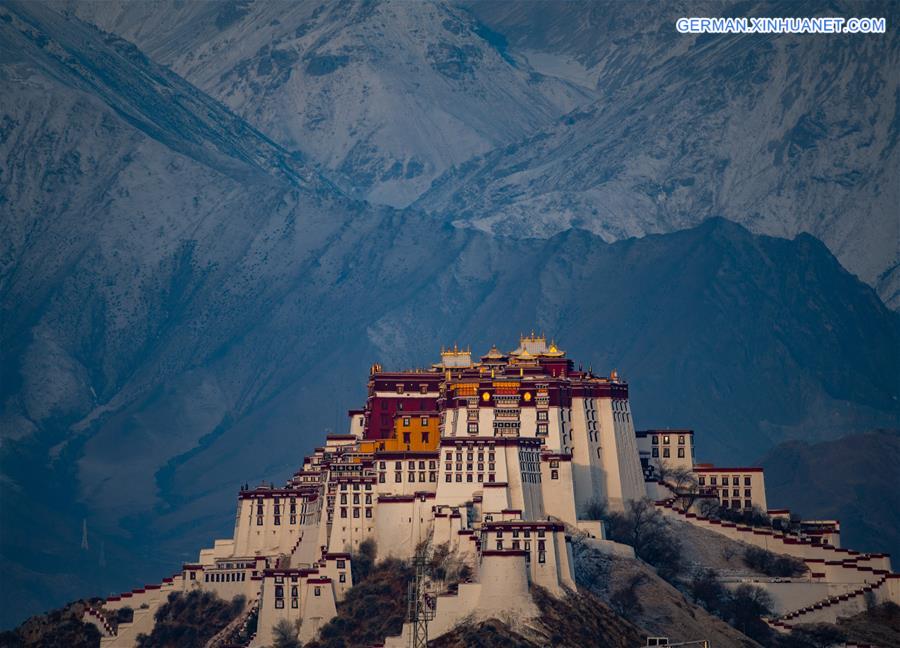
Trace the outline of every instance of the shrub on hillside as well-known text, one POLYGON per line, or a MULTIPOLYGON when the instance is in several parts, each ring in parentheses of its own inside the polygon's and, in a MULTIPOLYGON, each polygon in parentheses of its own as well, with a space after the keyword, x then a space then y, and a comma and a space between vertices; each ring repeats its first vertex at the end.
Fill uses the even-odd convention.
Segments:
POLYGON ((765 644, 771 637, 772 632, 768 625, 761 618, 771 616, 773 609, 773 600, 767 591, 757 586, 742 584, 735 589, 728 597, 723 607, 722 618, 734 627, 755 640, 765 644))
POLYGON ((657 568, 661 576, 671 581, 677 578, 683 569, 681 544, 662 515, 649 500, 629 501, 624 513, 613 513, 607 517, 607 527, 608 537, 614 541, 631 545, 634 549, 637 556, 657 568))
POLYGON ((405 563, 394 559, 389 559, 371 567, 363 578, 354 581, 354 586, 348 591, 344 600, 337 605, 337 615, 320 629, 318 640, 306 644, 306 648, 343 648, 347 646, 373 645, 381 642, 388 636, 400 634, 406 613, 407 586, 413 575, 412 569, 405 563))
MULTIPOLYGON (((13 631, 0 632, 0 646, 5 648, 99 648, 101 635, 94 625, 82 622, 81 618, 86 604, 82 601, 77 601, 63 608, 29 618, 13 631)), ((95 607, 99 605, 99 601, 93 600, 89 602, 95 607)))
POLYGON ((137 640, 137 648, 179 648, 185 646, 202 646, 242 612, 245 606, 244 596, 237 596, 230 602, 221 599, 213 593, 195 590, 185 595, 181 593, 171 593, 164 604, 157 611, 155 616, 156 622, 151 633, 138 635, 137 640))
POLYGON ((688 584, 688 592, 694 601, 711 613, 723 618, 731 594, 719 580, 715 571, 711 569, 703 569, 694 573, 688 584))
POLYGON ((787 578, 799 576, 807 572, 807 567, 803 561, 789 556, 775 554, 762 548, 749 547, 744 551, 743 561, 750 568, 771 577, 783 577, 787 578))
POLYGON ((374 540, 370 538, 365 540, 360 544, 358 552, 351 556, 351 571, 353 582, 355 583, 363 581, 367 578, 374 564, 377 553, 377 546, 374 540))
POLYGON ((299 630, 298 624, 293 624, 286 619, 281 619, 275 625, 273 629, 274 648, 302 648, 302 644, 298 638, 299 630))

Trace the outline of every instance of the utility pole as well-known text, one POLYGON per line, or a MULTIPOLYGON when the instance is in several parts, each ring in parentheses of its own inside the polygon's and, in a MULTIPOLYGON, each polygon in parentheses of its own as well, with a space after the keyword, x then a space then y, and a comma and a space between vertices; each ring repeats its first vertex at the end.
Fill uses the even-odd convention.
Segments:
POLYGON ((428 642, 428 622, 435 618, 435 597, 425 591, 425 570, 427 563, 428 542, 423 542, 417 550, 413 562, 415 573, 414 580, 408 586, 408 619, 412 626, 410 638, 410 648, 427 648, 428 642))
POLYGON ((81 550, 88 550, 89 548, 87 527, 86 518, 83 521, 83 529, 81 545, 81 550))

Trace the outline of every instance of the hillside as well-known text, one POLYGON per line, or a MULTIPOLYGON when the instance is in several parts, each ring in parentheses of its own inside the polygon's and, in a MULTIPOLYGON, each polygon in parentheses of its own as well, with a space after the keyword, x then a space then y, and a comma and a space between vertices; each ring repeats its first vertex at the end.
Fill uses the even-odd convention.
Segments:
POLYGON ((233 494, 241 483, 285 477, 327 428, 343 430, 346 409, 359 406, 363 393, 352 381, 376 361, 393 368, 432 363, 441 344, 472 339, 476 351, 510 344, 520 330, 544 329, 576 357, 590 358, 598 373, 617 368, 629 381, 638 425, 691 425, 701 440, 698 460, 757 456, 785 438, 820 439, 891 424, 897 418, 896 383, 899 319, 809 234, 788 240, 758 236, 724 219, 711 219, 692 229, 609 244, 590 232, 574 229, 546 239, 512 239, 451 227, 440 218, 356 202, 319 172, 320 165, 282 147, 206 93, 127 43, 38 3, 0 6, 0 229, 0 435, 0 472, 7 497, 1 512, 0 565, 6 574, 2 626, 84 594, 104 594, 160 579, 233 523, 233 494), (88 526, 89 549, 81 549, 83 524, 88 526))
POLYGON ((870 551, 885 551, 900 557, 900 493, 896 487, 895 468, 900 457, 900 431, 895 429, 849 435, 835 440, 816 443, 798 441, 788 442, 775 447, 760 460, 766 471, 767 492, 773 501, 785 501, 805 517, 811 519, 840 519, 842 540, 845 545, 870 551))

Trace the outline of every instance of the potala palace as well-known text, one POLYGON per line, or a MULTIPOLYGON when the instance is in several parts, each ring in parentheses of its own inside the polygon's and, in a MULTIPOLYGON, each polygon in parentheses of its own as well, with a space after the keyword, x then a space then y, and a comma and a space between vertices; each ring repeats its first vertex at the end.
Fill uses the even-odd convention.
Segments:
MULTIPOLYGON (((571 542, 576 538, 590 542, 597 550, 629 556, 632 548, 605 539, 602 521, 589 519, 598 502, 615 512, 631 501, 649 497, 663 513, 741 541, 802 559, 810 570, 802 577, 761 583, 775 599, 778 615, 768 623, 783 631, 798 623, 829 620, 864 609, 864 599, 900 601, 900 574, 893 574, 888 556, 841 549, 838 521, 812 521, 791 533, 731 523, 703 516, 705 501, 737 509, 760 509, 777 518, 789 511, 768 508, 763 470, 752 467, 719 467, 695 462, 695 440, 692 430, 634 430, 627 383, 616 375, 600 376, 576 366, 557 345, 532 332, 507 354, 493 348, 479 358, 456 347, 441 352, 440 361, 425 369, 390 372, 376 364, 371 367, 365 406, 349 412, 349 433, 329 435, 285 484, 240 489, 233 537, 217 541, 172 577, 107 599, 102 609, 90 608, 84 618, 100 628, 103 646, 133 646, 138 634, 152 631, 155 612, 172 591, 209 590, 226 599, 242 593, 258 612, 258 631, 249 646, 271 646, 273 626, 284 618, 297 625, 300 639, 308 642, 336 613, 336 606, 352 585, 351 558, 364 540, 375 540, 378 558, 413 559, 417 553, 443 544, 470 568, 472 577, 451 590, 433 581, 422 595, 429 612, 428 635, 436 638, 466 617, 534 616, 537 612, 528 589, 533 582, 558 595, 575 586, 571 542), (127 605, 134 610, 134 620, 113 630, 104 615, 127 605), (667 477, 674 472, 692 475, 690 493, 667 477)), ((415 624, 407 622, 401 636, 387 638, 386 646, 409 646, 415 624)))

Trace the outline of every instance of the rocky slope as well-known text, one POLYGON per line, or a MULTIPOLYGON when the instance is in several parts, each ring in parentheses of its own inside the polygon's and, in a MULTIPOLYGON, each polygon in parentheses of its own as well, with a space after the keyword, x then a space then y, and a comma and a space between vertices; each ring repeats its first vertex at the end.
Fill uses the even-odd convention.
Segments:
POLYGON ((609 244, 590 232, 575 229, 541 240, 504 238, 449 226, 442 218, 357 203, 317 171, 320 165, 277 144, 217 101, 129 44, 39 3, 8 3, 0 7, 0 429, 0 476, 6 496, 0 509, 0 564, 6 576, 0 625, 89 593, 105 594, 162 578, 213 538, 230 534, 234 493, 241 482, 286 477, 327 428, 344 429, 344 411, 361 403, 367 366, 373 361, 399 367, 432 363, 440 343, 509 344, 520 330, 543 327, 574 355, 604 372, 616 366, 632 383, 638 425, 693 425, 699 432, 701 458, 729 459, 756 456, 784 438, 825 438, 895 422, 898 318, 811 236, 785 240, 758 236, 718 218, 686 231, 609 244), (80 549, 84 520, 90 548, 80 549))
POLYGON ((848 546, 868 551, 885 551, 900 557, 900 494, 895 486, 894 469, 900 456, 900 431, 894 429, 850 435, 835 440, 817 443, 795 441, 782 444, 774 448, 760 460, 766 471, 767 494, 775 501, 790 501, 792 506, 807 519, 841 519, 842 543, 848 546))

